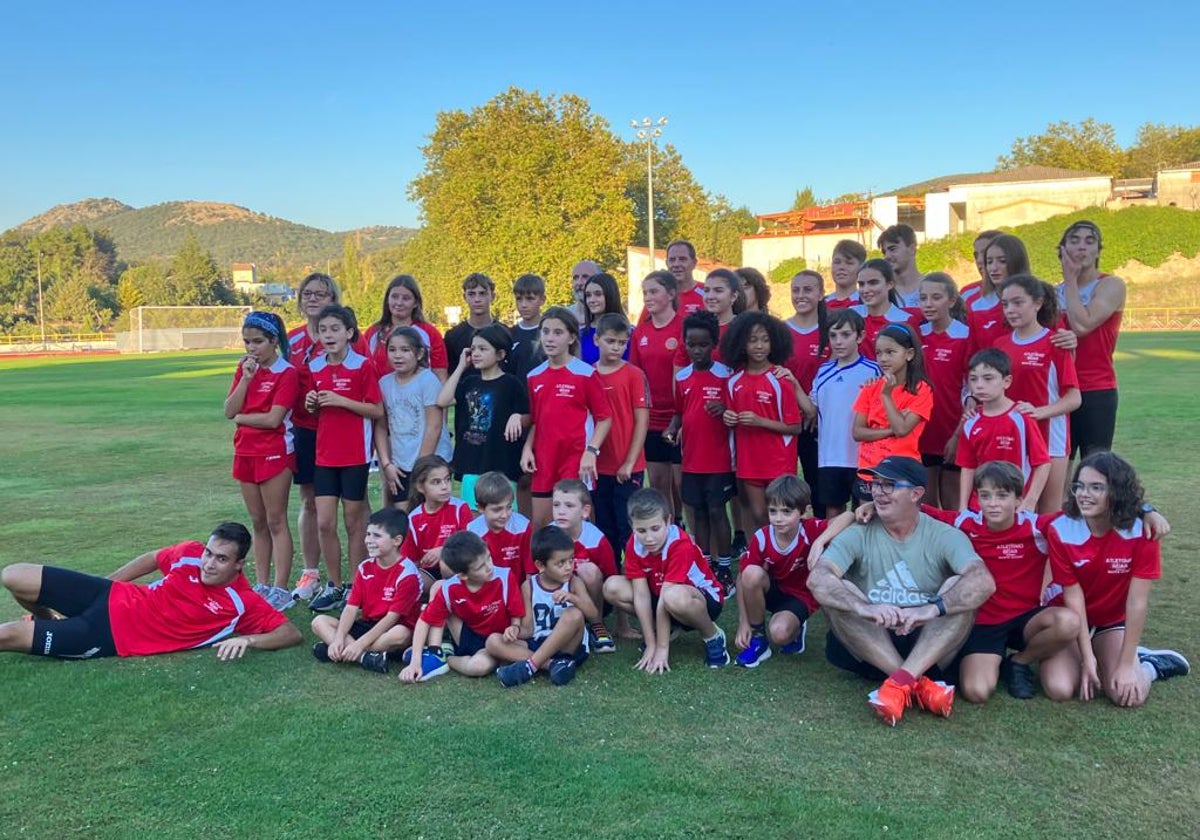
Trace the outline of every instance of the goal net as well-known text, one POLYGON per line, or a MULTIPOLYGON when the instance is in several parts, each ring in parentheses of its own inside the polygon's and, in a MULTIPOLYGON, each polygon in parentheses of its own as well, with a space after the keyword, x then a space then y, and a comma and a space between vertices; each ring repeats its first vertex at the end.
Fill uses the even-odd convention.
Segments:
POLYGON ((247 314, 253 309, 249 306, 140 306, 129 311, 129 333, 117 333, 118 350, 137 353, 207 349, 241 349, 241 326, 247 314))

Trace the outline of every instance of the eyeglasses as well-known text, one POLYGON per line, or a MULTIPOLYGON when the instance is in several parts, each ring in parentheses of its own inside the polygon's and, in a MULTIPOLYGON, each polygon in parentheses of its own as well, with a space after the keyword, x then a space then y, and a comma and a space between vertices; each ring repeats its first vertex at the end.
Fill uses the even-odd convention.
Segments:
POLYGON ((888 494, 889 495, 898 489, 913 488, 917 485, 903 481, 877 480, 865 482, 872 493, 888 494))
POLYGON ((1100 483, 1085 483, 1076 481, 1070 484, 1069 489, 1073 495, 1080 495, 1085 493, 1092 496, 1100 496, 1106 493, 1108 488, 1106 484, 1100 483))
POLYGON ((330 293, 326 291, 314 290, 306 290, 300 294, 301 299, 314 300, 326 299, 331 297, 330 293))

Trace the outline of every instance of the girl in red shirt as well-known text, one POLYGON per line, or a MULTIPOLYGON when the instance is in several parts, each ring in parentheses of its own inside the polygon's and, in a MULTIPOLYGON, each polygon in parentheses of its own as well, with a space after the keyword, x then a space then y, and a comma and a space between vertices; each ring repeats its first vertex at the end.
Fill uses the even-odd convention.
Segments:
POLYGON ((860 346, 860 354, 871 360, 875 360, 876 337, 882 329, 890 324, 911 324, 915 326, 921 323, 921 317, 900 307, 895 287, 894 270, 885 259, 871 259, 864 263, 858 272, 857 279, 861 303, 851 307, 864 318, 865 328, 863 340, 860 346))
POLYGON ((454 577, 455 573, 441 563, 441 548, 451 534, 467 530, 473 517, 469 504, 452 495, 452 472, 449 463, 435 453, 417 458, 411 472, 408 498, 409 524, 403 555, 413 560, 424 574, 423 592, 427 595, 433 583, 441 579, 454 577))
POLYGON ((442 335, 434 325, 426 321, 423 311, 423 298, 417 281, 411 275, 397 275, 389 283, 385 291, 380 320, 366 330, 365 337, 371 357, 378 371, 382 374, 391 369, 387 353, 387 341, 393 328, 408 325, 417 329, 429 350, 429 367, 443 383, 447 377, 448 363, 447 352, 442 335))
POLYGON ((256 589, 275 609, 285 609, 294 603, 288 588, 292 562, 293 544, 287 512, 288 497, 295 463, 291 416, 299 388, 298 372, 288 361, 288 343, 285 326, 277 314, 257 311, 247 315, 242 327, 242 337, 247 352, 236 372, 224 405, 224 415, 235 423, 233 476, 239 481, 243 498, 253 525, 256 589), (273 585, 268 584, 272 560, 275 568, 273 585))
MULTIPOLYGON (((811 392, 817 369, 828 356, 828 348, 823 339, 828 304, 823 298, 823 279, 819 272, 805 269, 799 272, 791 279, 791 299, 794 310, 793 316, 785 321, 790 330, 793 346, 792 353, 786 365, 793 374, 806 394, 811 392)), ((798 456, 805 481, 812 487, 816 487, 818 460, 815 416, 809 418, 798 438, 798 456)))
POLYGON ((927 321, 919 329, 926 373, 933 390, 934 399, 933 412, 919 440, 919 450, 929 475, 927 503, 948 510, 959 510, 959 477, 954 461, 958 430, 963 411, 969 356, 969 329, 965 323, 965 310, 954 280, 946 273, 934 272, 924 278, 920 286, 919 298, 922 314, 927 321))

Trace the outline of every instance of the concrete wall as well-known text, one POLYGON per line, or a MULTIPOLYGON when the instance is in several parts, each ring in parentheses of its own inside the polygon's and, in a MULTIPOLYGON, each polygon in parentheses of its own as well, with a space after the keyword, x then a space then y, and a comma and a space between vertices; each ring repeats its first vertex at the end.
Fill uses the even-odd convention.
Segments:
POLYGON ((808 267, 815 269, 827 268, 830 264, 833 250, 837 243, 844 239, 852 239, 861 242, 869 250, 874 247, 874 239, 879 231, 872 232, 865 243, 859 235, 846 231, 801 236, 746 237, 742 241, 742 265, 754 267, 769 276, 771 270, 785 260, 797 257, 805 259, 808 267))
POLYGON ((1200 170, 1164 170, 1157 173, 1156 184, 1157 202, 1159 206, 1174 206, 1184 209, 1193 210, 1200 209, 1200 170))
POLYGON ((1007 227, 1041 221, 1050 217, 1092 206, 1104 207, 1112 197, 1111 179, 1106 176, 1093 177, 1056 181, 963 185, 951 189, 951 195, 966 202, 966 229, 973 230, 1007 227))
MULTIPOLYGON (((631 317, 637 318, 643 307, 643 300, 641 286, 642 281, 652 270, 666 269, 665 252, 657 249, 653 265, 646 249, 627 248, 626 259, 626 265, 629 288, 626 303, 626 308, 631 317)), ((702 273, 698 271, 696 273, 702 278, 702 273)))

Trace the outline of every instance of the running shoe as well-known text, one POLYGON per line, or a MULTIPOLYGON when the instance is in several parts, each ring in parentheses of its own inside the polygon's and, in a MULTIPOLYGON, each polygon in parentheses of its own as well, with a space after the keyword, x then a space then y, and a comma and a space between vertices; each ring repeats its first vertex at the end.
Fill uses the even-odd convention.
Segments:
POLYGON ((1176 676, 1187 675, 1190 671, 1190 665, 1187 659, 1177 652, 1170 649, 1154 650, 1139 646, 1136 650, 1139 662, 1148 662, 1154 668, 1158 680, 1166 680, 1176 676))
POLYGON ((296 586, 292 591, 292 596, 294 600, 303 600, 308 601, 312 599, 320 592, 321 588, 320 574, 317 569, 305 569, 298 581, 296 586))
POLYGON ((368 670, 384 674, 388 673, 389 667, 386 651, 367 651, 362 656, 360 660, 361 667, 368 670))
POLYGON ((1036 685, 1033 670, 1029 665, 1017 662, 1009 656, 1002 659, 1001 674, 1006 683, 1008 692, 1012 697, 1019 699, 1032 699, 1036 692, 1036 685))
POLYGON ((725 632, 717 626, 717 636, 710 640, 704 642, 705 647, 706 663, 709 668, 718 669, 727 666, 731 660, 727 650, 725 632))
POLYGON ((276 586, 271 586, 263 596, 269 605, 278 611, 285 611, 294 605, 295 601, 290 591, 284 588, 276 586))
POLYGON ((320 662, 327 663, 331 662, 328 653, 328 645, 323 642, 317 642, 312 647, 312 652, 315 658, 320 662))
POLYGON ((718 565, 715 571, 715 577, 724 589, 726 598, 732 598, 736 593, 736 579, 730 565, 718 565))
POLYGON ((807 623, 803 621, 799 633, 793 641, 781 647, 780 652, 786 655, 796 655, 801 654, 805 651, 807 623))
POLYGON ((922 709, 932 714, 948 718, 951 714, 955 690, 954 686, 922 676, 917 682, 913 691, 916 701, 922 709))
POLYGON ((531 681, 535 673, 527 661, 521 661, 498 667, 496 673, 499 680, 505 687, 514 687, 531 681))
POLYGON ((913 686, 901 686, 889 677, 881 684, 879 688, 869 693, 868 701, 879 718, 889 725, 894 727, 902 718, 905 709, 912 705, 913 686))
POLYGON ((315 612, 326 612, 339 610, 345 605, 346 595, 345 589, 328 582, 325 587, 309 604, 310 609, 315 612))
POLYGON ((754 668, 771 657, 772 653, 769 641, 765 636, 756 635, 751 638, 749 646, 736 657, 736 664, 746 668, 754 668))
MULTIPOLYGON (((450 669, 445 657, 439 649, 425 648, 421 655, 422 675, 419 681, 425 681, 444 674, 450 669)), ((411 662, 412 650, 411 647, 402 654, 402 661, 406 666, 411 662)))
POLYGON ((267 595, 270 591, 271 587, 263 583, 256 583, 252 588, 253 591, 265 599, 267 595))
POLYGON ((549 678, 552 684, 559 686, 567 685, 574 677, 576 673, 577 663, 575 659, 571 657, 563 657, 553 659, 549 668, 549 678))
POLYGON ((731 546, 731 556, 735 557, 739 557, 747 551, 747 543, 744 531, 736 531, 731 546))
POLYGON ((616 651, 616 644, 603 622, 595 622, 590 629, 592 636, 591 648, 594 653, 612 653, 616 651))

